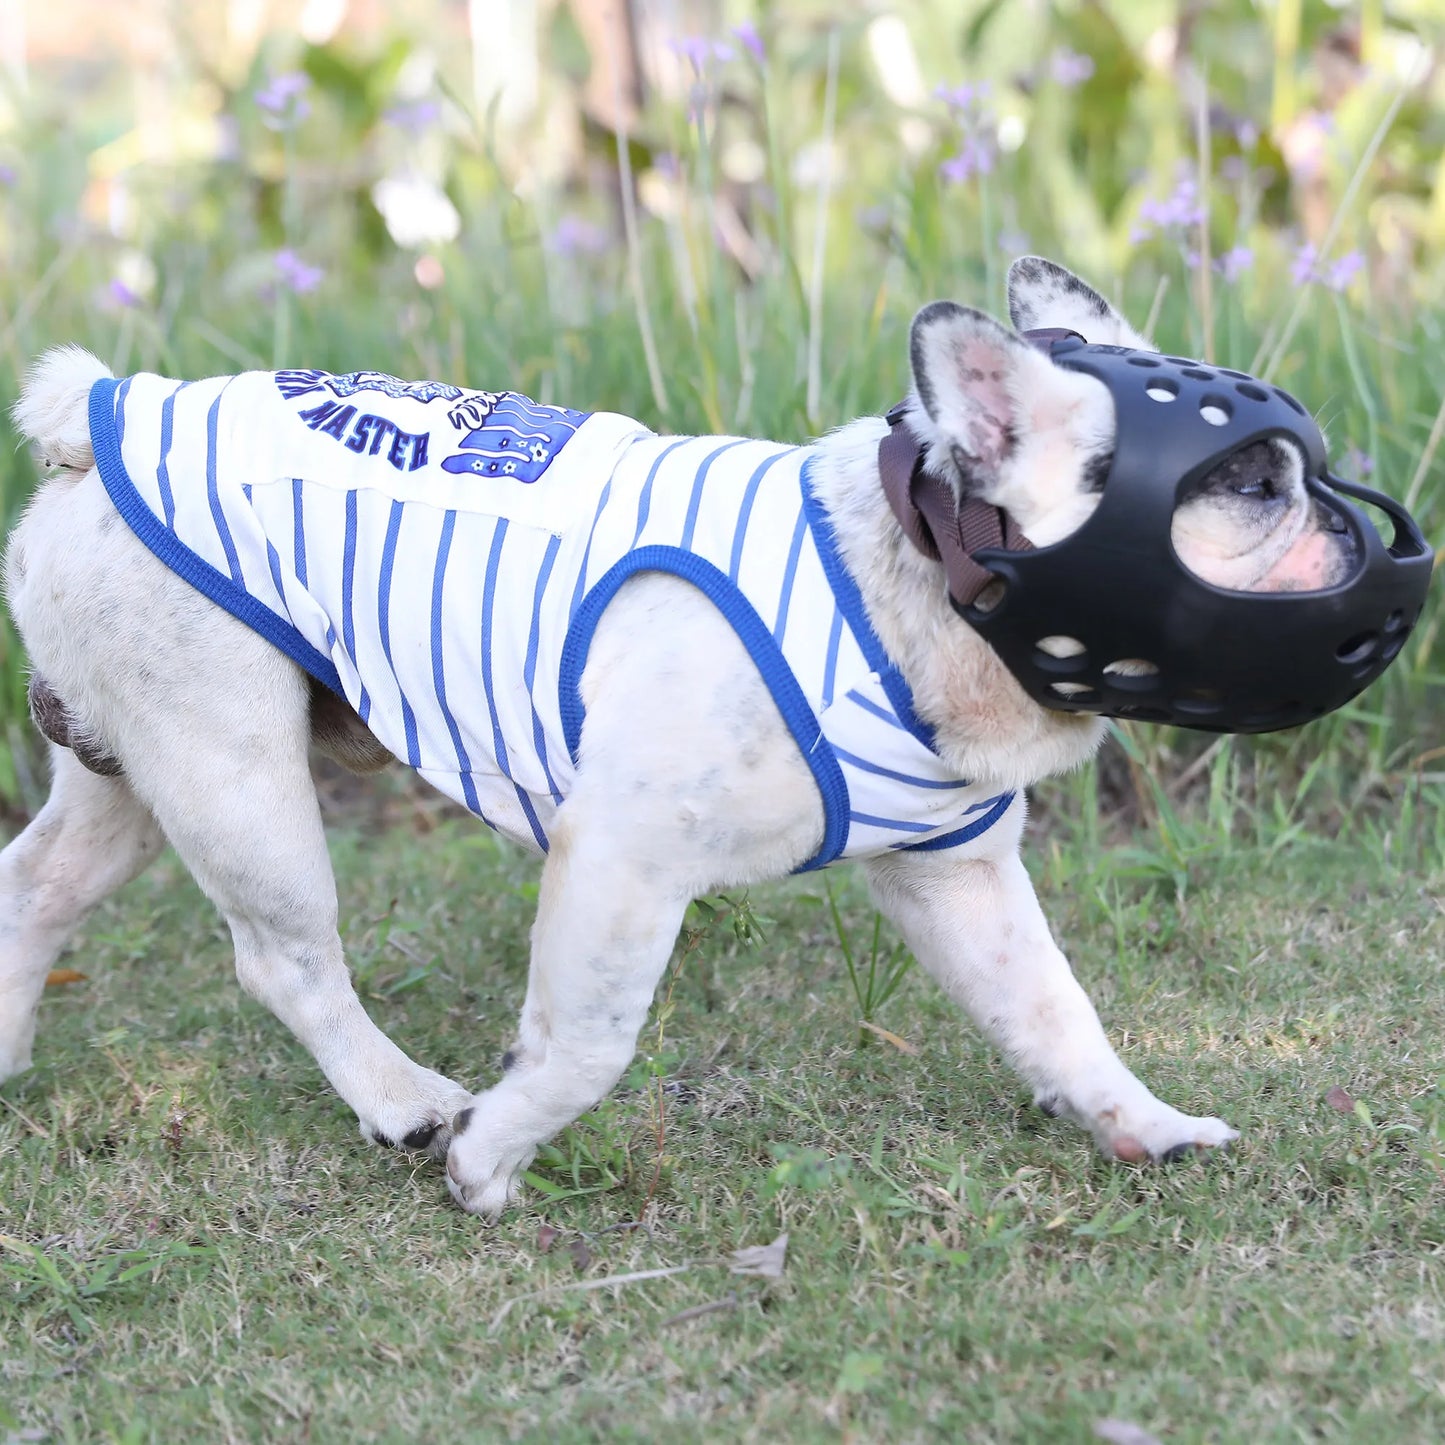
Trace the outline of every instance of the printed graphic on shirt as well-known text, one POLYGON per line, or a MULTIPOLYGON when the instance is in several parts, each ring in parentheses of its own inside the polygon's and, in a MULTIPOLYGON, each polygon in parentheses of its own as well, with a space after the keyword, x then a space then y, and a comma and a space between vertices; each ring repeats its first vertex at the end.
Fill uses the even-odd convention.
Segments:
POLYGON ((439 465, 448 473, 504 476, 525 483, 535 483, 591 413, 536 403, 516 392, 466 391, 452 384, 429 381, 408 382, 382 372, 364 370, 340 375, 309 369, 276 372, 276 387, 288 401, 321 395, 321 399, 297 412, 300 420, 313 430, 332 437, 355 453, 384 457, 397 471, 415 471, 429 464, 429 432, 407 433, 392 420, 366 411, 347 400, 369 392, 424 404, 439 400, 451 403, 446 416, 453 427, 466 433, 457 443, 461 451, 444 457, 439 465))

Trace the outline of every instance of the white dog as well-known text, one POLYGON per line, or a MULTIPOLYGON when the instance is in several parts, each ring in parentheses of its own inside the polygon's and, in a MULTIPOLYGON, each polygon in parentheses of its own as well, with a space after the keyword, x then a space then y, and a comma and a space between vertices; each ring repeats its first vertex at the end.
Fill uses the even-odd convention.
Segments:
MULTIPOLYGON (((28 1067, 45 974, 87 912, 171 844, 231 924, 239 979, 301 1038, 371 1139, 444 1156, 451 1193, 469 1211, 496 1216, 540 1143, 599 1101, 625 1071, 690 899, 849 856, 862 860, 875 897, 923 964, 1028 1081, 1038 1103, 1081 1124, 1108 1156, 1137 1162, 1225 1144, 1236 1134, 1218 1119, 1186 1116, 1158 1099, 1121 1063, 1049 932, 1018 854, 1027 786, 1088 759, 1102 733, 1097 718, 1040 709, 949 605, 941 567, 908 543, 879 486, 880 417, 861 418, 805 448, 721 438, 659 438, 629 419, 534 407, 523 398, 363 373, 281 372, 184 385, 141 376, 119 384, 86 352, 63 348, 40 361, 16 408, 17 423, 53 469, 11 538, 5 567, 9 602, 34 664, 36 718, 55 743, 50 801, 0 858, 0 1080, 28 1067), (502 1079, 477 1095, 408 1059, 369 1019, 352 988, 337 931, 335 890, 307 758, 311 740, 361 769, 397 754, 509 836, 546 855, 526 999, 502 1079)), ((933 471, 1006 511, 1036 546, 1062 539, 1091 514, 1114 442, 1110 395, 980 313, 936 302, 913 323, 911 427, 933 471)), ((1290 444, 1269 441, 1232 456, 1179 507, 1173 541, 1185 564, 1218 585, 1252 589, 1319 586, 1343 540, 1324 534, 1303 490, 1303 460, 1290 444)), ((1146 345, 1097 294, 1060 267, 1030 258, 1011 270, 1008 301, 1016 327, 1068 326, 1094 342, 1146 345)))

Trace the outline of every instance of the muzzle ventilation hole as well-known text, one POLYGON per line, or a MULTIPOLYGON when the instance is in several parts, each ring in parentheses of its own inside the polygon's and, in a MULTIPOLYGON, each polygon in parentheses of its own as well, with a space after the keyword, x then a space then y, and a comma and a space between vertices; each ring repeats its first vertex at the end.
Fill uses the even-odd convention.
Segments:
POLYGON ((1176 384, 1166 379, 1160 379, 1152 382, 1146 389, 1146 393, 1149 398, 1161 403, 1166 403, 1176 401, 1178 394, 1178 389, 1176 384))
POLYGON ((1110 678, 1120 687, 1145 691, 1151 690, 1157 686, 1160 669, 1154 662, 1138 658, 1125 658, 1112 661, 1103 668, 1104 675, 1110 678))
POLYGON ((1212 394, 1205 397, 1199 408, 1202 419, 1211 425, 1222 426, 1227 424, 1232 413, 1232 406, 1226 398, 1212 394))
POLYGON ((1336 653, 1338 660, 1348 666, 1363 662, 1372 656, 1379 640, 1378 634, 1372 631, 1367 631, 1355 635, 1347 639, 1338 646, 1336 653))
POLYGON ((1076 673, 1087 667, 1088 661, 1086 646, 1077 638, 1065 635, 1050 635, 1036 640, 1034 655, 1034 665, 1041 670, 1053 674, 1076 673))

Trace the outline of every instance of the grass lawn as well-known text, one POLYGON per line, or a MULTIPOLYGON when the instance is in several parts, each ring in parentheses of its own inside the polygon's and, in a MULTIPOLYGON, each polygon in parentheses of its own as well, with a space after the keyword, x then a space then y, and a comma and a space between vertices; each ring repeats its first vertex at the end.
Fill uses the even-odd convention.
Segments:
MULTIPOLYGON (((918 1052, 860 1033, 842 950, 817 878, 752 894, 767 939, 746 947, 723 909, 694 936, 628 1083, 538 1161, 539 1188, 492 1229, 452 1207, 436 1165, 367 1147, 303 1050, 236 986, 220 921, 170 856, 94 918, 68 963, 86 977, 46 992, 35 1069, 0 1094, 0 1439, 31 1440, 1086 1440, 1109 1418, 1171 1441, 1436 1440, 1445 1436, 1445 1097, 1440 1084, 1445 884, 1434 839, 1346 832, 1276 844, 1196 841, 1182 875, 1140 865, 1151 838, 1098 852, 1060 823, 1029 849, 1045 907, 1130 1066, 1178 1108, 1221 1114, 1244 1133, 1227 1158, 1148 1170, 1105 1164, 1072 1127, 1044 1118, 923 975, 911 975, 876 1020, 918 1052), (781 1279, 731 1272, 728 1256, 788 1234, 781 1279), (598 1289, 575 1288, 615 1274, 678 1272, 598 1289)), ((421 1061, 475 1085, 492 1078, 522 994, 536 866, 473 825, 423 816, 426 828, 337 828, 334 846, 350 960, 375 1018, 421 1061)), ((857 877, 829 874, 855 954, 868 952, 874 917, 857 877)))

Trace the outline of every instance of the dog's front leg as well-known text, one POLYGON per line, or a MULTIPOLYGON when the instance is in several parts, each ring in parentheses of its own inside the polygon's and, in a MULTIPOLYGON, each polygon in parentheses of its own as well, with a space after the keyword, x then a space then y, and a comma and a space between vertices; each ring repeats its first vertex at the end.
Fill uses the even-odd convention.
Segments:
POLYGON ((542 878, 527 992, 516 1043, 508 1053, 505 1076, 457 1117, 446 1169, 451 1193, 464 1208, 494 1219, 516 1194, 522 1174, 540 1144, 603 1098, 626 1070, 682 921, 689 897, 658 881, 667 871, 656 862, 636 860, 602 827, 573 830, 560 818, 542 878))
POLYGON ((1174 1158, 1188 1151, 1225 1144, 1238 1135, 1219 1119, 1186 1116, 1156 1098, 1117 1057, 1089 1000, 1051 936, 1027 874, 1016 853, 963 860, 923 852, 894 854, 869 865, 869 877, 877 902, 901 929, 917 958, 1032 1086, 1036 1103, 1050 1112, 1068 1116, 1090 1131, 1105 1155, 1131 1161, 1174 1158))

